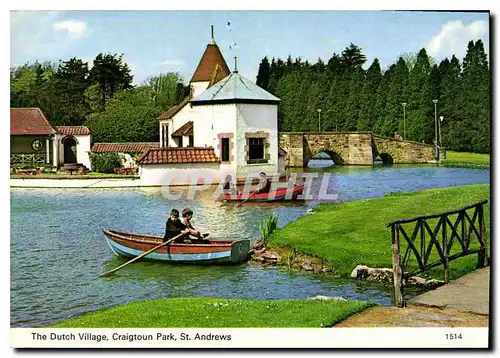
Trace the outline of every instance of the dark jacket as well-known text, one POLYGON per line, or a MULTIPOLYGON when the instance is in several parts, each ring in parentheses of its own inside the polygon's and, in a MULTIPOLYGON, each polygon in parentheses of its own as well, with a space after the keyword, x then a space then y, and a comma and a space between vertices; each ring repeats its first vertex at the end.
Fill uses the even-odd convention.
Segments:
MULTIPOLYGON (((188 239, 193 243, 197 243, 204 242, 202 237, 193 235, 191 236, 188 234, 186 234, 186 239, 188 239)), ((185 227, 192 230, 197 231, 192 225, 190 221, 185 218, 184 217, 183 223, 185 227)))
MULTIPOLYGON (((181 220, 176 220, 175 222, 170 218, 169 217, 166 223, 166 226, 164 238, 163 240, 164 242, 178 235, 184 230, 186 229, 186 227, 181 220)), ((184 236, 179 238, 174 241, 178 242, 182 242, 184 240, 184 236)))

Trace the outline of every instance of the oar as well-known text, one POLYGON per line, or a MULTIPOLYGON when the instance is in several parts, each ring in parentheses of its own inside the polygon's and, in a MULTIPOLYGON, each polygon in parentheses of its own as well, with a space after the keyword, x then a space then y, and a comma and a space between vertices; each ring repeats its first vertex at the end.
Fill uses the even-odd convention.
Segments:
POLYGON ((105 272, 100 275, 100 277, 105 277, 109 276, 114 273, 114 272, 143 257, 149 254, 163 246, 164 246, 168 244, 178 238, 186 234, 182 233, 167 241, 162 243, 149 250, 125 263, 109 271, 105 272))
POLYGON ((249 199, 250 199, 251 196, 255 195, 256 191, 253 191, 246 199, 237 205, 237 207, 241 206, 242 205, 249 199))

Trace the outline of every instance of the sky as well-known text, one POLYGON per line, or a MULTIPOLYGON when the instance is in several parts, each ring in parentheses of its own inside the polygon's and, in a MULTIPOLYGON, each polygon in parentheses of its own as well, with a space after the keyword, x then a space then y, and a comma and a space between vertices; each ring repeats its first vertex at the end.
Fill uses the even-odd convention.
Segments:
POLYGON ((10 15, 10 66, 18 66, 27 62, 68 60, 74 56, 90 63, 101 52, 122 54, 134 77, 134 84, 139 85, 148 77, 168 72, 178 72, 187 84, 211 38, 210 26, 214 25, 215 39, 230 68, 234 69, 234 56, 238 57, 238 70, 244 76, 255 82, 259 64, 264 56, 286 59, 289 55, 313 62, 320 58, 326 62, 335 53, 339 53, 351 43, 361 47, 367 58, 366 68, 378 57, 383 69, 388 68, 402 53, 416 53, 424 47, 437 63, 454 54, 462 60, 468 41, 482 39, 488 52, 489 40, 489 14, 476 12, 377 11, 342 11, 338 10, 298 11, 143 11, 136 10, 91 11, 13 11, 10 15))

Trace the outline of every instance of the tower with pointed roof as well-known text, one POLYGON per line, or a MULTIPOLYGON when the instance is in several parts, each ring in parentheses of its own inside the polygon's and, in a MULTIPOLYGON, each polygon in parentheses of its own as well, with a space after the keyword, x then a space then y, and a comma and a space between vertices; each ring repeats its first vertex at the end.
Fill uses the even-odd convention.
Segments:
POLYGON ((207 46, 190 81, 191 93, 192 97, 195 97, 207 89, 211 83, 216 78, 223 78, 229 75, 230 71, 221 52, 214 39, 214 30, 212 24, 211 29, 211 41, 207 46))
MULTIPOLYGON (((237 58, 235 57, 234 70, 231 72, 219 48, 214 41, 212 28, 212 38, 206 48, 190 81, 191 93, 179 104, 169 109, 159 117, 160 123, 160 151, 173 147, 195 147, 213 150, 214 154, 219 160, 218 168, 219 180, 223 180, 228 173, 235 179, 244 179, 247 175, 262 172, 272 175, 282 171, 279 163, 277 114, 279 99, 240 74, 237 69, 237 58)), ((174 169, 165 167, 166 171, 174 169)))

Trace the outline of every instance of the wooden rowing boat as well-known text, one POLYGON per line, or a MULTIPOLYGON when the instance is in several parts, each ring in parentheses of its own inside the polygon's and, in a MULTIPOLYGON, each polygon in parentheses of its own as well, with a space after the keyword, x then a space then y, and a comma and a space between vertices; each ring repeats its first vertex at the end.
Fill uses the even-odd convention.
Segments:
POLYGON ((287 188, 283 187, 277 188, 275 192, 258 193, 256 194, 252 192, 246 193, 240 191, 236 194, 232 194, 226 193, 222 195, 222 199, 226 201, 236 201, 259 202, 269 202, 287 200, 301 200, 297 197, 303 193, 304 185, 294 185, 293 191, 291 197, 287 195, 287 188))
MULTIPOLYGON (((250 240, 210 239, 212 240, 206 240, 202 243, 172 243, 166 246, 160 248, 144 257, 143 259, 176 263, 212 264, 213 263, 237 263, 247 260, 250 247, 250 240)), ((115 254, 130 257, 135 257, 162 243, 163 237, 159 236, 139 234, 105 229, 104 232, 108 245, 115 254)))

